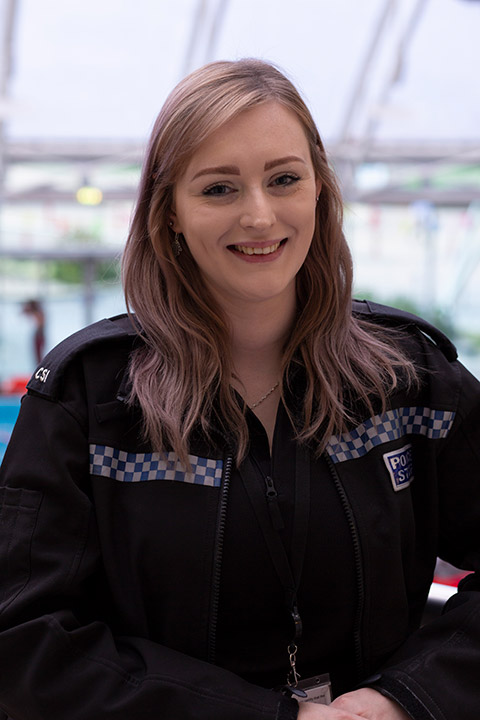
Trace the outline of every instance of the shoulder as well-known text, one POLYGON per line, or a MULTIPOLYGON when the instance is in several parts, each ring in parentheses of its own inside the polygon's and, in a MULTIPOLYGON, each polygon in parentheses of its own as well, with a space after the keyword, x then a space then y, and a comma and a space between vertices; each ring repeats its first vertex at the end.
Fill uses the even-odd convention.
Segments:
MULTIPOLYGON (((358 319, 365 320, 368 324, 380 327, 387 332, 392 329, 395 343, 413 364, 418 374, 420 385, 409 386, 406 396, 402 394, 404 389, 400 386, 402 402, 406 405, 428 407, 455 413, 459 421, 468 416, 477 418, 480 407, 480 382, 463 365, 459 360, 455 346, 443 332, 425 320, 413 314, 394 308, 366 301, 353 301, 352 314, 358 319)), ((478 427, 478 419, 471 422, 478 427)))
MULTIPOLYGON (((133 348, 136 339, 141 338, 141 331, 135 320, 127 315, 123 314, 108 319, 104 319, 82 329, 68 337, 49 352, 35 370, 27 385, 27 390, 51 399, 56 399, 60 391, 62 378, 70 364, 81 354, 88 350, 100 349, 105 351, 110 347, 117 348, 123 343, 133 348)), ((108 351, 103 355, 108 358, 108 351)))
POLYGON ((402 330, 410 335, 421 335, 431 347, 436 347, 443 354, 448 362, 454 362, 457 358, 457 351, 455 346, 443 332, 425 320, 411 313, 395 308, 364 300, 354 300, 352 306, 353 315, 359 319, 387 328, 402 330))

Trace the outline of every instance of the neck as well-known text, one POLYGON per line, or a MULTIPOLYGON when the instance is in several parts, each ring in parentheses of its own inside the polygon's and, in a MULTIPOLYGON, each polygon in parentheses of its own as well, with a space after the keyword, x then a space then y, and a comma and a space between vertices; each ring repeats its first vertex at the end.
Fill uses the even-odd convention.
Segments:
POLYGON ((251 354, 272 354, 276 355, 281 354, 283 346, 291 330, 295 315, 295 303, 280 305, 266 301, 262 303, 252 303, 250 307, 237 308, 234 313, 228 313, 232 332, 232 349, 234 357, 239 355, 244 356, 251 354))
POLYGON ((292 327, 295 316, 295 297, 288 302, 275 302, 271 300, 240 305, 226 309, 230 323, 232 343, 232 355, 234 363, 235 375, 241 387, 248 389, 249 399, 257 399, 279 380, 284 346, 292 327))

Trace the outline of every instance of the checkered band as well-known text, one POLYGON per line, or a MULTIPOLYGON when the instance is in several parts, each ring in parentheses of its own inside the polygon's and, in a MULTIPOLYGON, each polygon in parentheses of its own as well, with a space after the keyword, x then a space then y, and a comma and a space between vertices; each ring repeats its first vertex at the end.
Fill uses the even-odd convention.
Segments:
POLYGON ((432 439, 440 439, 446 437, 453 423, 455 412, 436 410, 423 407, 405 407, 388 411, 384 414, 370 418, 350 432, 331 437, 326 449, 334 463, 338 463, 353 459, 358 459, 367 453, 373 448, 408 435, 422 435, 432 439))
POLYGON ((100 476, 107 477, 120 482, 139 482, 157 480, 176 481, 220 488, 222 475, 223 461, 190 455, 188 457, 193 472, 185 472, 178 457, 174 452, 162 453, 131 453, 111 447, 99 445, 90 445, 90 474, 100 476))

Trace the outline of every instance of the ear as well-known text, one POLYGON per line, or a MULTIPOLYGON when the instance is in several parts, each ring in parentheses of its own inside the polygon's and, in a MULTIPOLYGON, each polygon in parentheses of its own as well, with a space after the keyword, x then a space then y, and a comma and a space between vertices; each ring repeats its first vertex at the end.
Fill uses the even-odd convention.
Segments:
POLYGON ((317 201, 322 189, 322 183, 320 179, 318 177, 316 180, 315 186, 316 184, 316 195, 317 201))
POLYGON ((168 214, 168 219, 169 217, 168 223, 169 227, 175 232, 180 234, 181 230, 179 225, 177 216, 174 210, 172 208, 168 214))

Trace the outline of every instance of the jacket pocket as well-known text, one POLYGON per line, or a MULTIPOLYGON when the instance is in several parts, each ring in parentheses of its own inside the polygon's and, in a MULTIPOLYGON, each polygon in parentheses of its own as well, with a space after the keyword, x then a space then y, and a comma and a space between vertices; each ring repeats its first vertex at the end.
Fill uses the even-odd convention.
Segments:
POLYGON ((6 610, 9 605, 20 594, 27 584, 30 576, 31 566, 31 543, 34 530, 42 497, 42 492, 18 488, 2 487, 0 493, 0 614, 6 610))
POLYGON ((101 424, 118 419, 123 419, 129 416, 129 409, 124 402, 117 400, 95 405, 94 410, 95 417, 98 423, 101 424))

